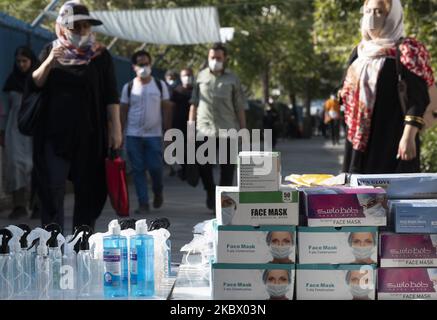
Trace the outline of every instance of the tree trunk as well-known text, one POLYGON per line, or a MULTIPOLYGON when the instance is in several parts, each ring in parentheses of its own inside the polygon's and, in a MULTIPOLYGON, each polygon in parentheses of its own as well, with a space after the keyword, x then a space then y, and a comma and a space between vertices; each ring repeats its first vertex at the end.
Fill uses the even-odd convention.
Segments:
POLYGON ((304 137, 307 138, 311 138, 312 134, 311 112, 311 103, 312 99, 311 88, 311 82, 309 79, 306 84, 306 92, 304 100, 305 117, 304 118, 304 137))
POLYGON ((268 62, 265 67, 265 69, 262 75, 262 79, 263 95, 263 100, 264 104, 268 103, 269 98, 270 94, 270 87, 269 83, 270 77, 270 66, 268 62))

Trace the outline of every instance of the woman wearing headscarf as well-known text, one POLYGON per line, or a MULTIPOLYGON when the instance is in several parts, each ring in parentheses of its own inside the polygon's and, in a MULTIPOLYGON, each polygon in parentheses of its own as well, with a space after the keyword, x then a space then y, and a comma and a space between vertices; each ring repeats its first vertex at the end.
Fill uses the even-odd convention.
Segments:
POLYGON ((33 81, 29 81, 29 92, 36 91, 41 92, 42 102, 42 111, 34 137, 34 161, 37 189, 41 202, 42 225, 55 222, 64 227, 64 198, 66 179, 71 180, 74 186, 75 203, 74 207, 73 226, 88 225, 93 227, 105 204, 107 193, 105 174, 105 158, 109 148, 119 149, 122 141, 118 94, 112 57, 108 51, 96 42, 90 26, 103 24, 90 16, 87 8, 76 1, 69 1, 63 5, 56 21, 56 29, 57 39, 45 48, 40 57, 41 65, 33 74, 33 81))
POLYGON ((27 216, 27 208, 26 194, 30 187, 32 167, 32 139, 21 134, 18 129, 18 114, 20 107, 26 79, 37 67, 37 58, 30 48, 22 46, 17 48, 14 56, 15 60, 12 73, 9 75, 4 85, 3 90, 7 95, 7 103, 4 108, 3 117, 0 130, 0 144, 4 147, 5 165, 5 191, 12 194, 13 205, 13 209, 8 218, 11 219, 17 219, 27 216))
POLYGON ((383 173, 412 173, 420 171, 420 143, 418 134, 424 123, 422 117, 430 101, 428 88, 434 84, 433 72, 430 66, 430 56, 424 45, 412 38, 405 38, 403 9, 400 0, 366 0, 364 6, 363 18, 361 24, 362 40, 352 54, 348 71, 340 94, 345 108, 345 117, 347 128, 347 137, 343 171, 351 173, 376 174, 383 173), (397 49, 400 53, 400 75, 407 85, 407 103, 404 113, 398 91, 397 49))

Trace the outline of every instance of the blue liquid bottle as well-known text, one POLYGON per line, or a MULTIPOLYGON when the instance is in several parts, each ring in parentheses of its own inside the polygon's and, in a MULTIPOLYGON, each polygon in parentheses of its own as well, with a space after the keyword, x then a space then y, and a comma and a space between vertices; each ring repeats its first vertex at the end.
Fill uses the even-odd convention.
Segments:
POLYGON ((103 238, 104 272, 104 294, 105 298, 111 298, 128 297, 128 257, 127 238, 120 235, 121 229, 118 220, 112 220, 108 227, 109 235, 103 238))
POLYGON ((131 292, 131 296, 138 297, 151 297, 155 294, 154 283, 154 241, 153 237, 147 234, 147 227, 146 220, 140 220, 136 222, 136 235, 131 237, 130 242, 130 270, 131 292))

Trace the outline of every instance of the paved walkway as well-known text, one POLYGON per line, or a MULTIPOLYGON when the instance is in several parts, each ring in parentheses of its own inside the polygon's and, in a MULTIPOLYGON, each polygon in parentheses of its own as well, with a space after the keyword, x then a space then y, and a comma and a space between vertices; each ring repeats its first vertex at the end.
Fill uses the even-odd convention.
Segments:
MULTIPOLYGON (((192 239, 192 229, 197 223, 214 218, 216 216, 206 208, 206 197, 201 185, 194 189, 175 177, 169 177, 167 171, 164 181, 165 188, 164 195, 165 199, 164 206, 159 210, 153 210, 143 218, 150 219, 157 217, 167 217, 171 222, 170 230, 171 234, 173 262, 179 263, 183 255, 179 251, 181 247, 192 239)), ((329 141, 321 138, 314 138, 310 140, 286 140, 278 142, 277 149, 282 155, 282 175, 309 173, 323 173, 338 174, 341 169, 341 164, 342 147, 332 147, 329 141)), ((101 232, 106 231, 108 223, 116 217, 108 201, 103 212, 97 223, 96 231, 101 232)), ((65 203, 66 213, 66 228, 67 234, 71 233, 73 195, 67 194, 65 203)), ((0 211, 0 226, 11 224, 6 218, 8 210, 0 211)), ((26 219, 13 224, 26 223, 33 227, 39 226, 39 221, 26 219)), ((131 195, 131 206, 134 210, 137 205, 133 186, 130 186, 131 195)))

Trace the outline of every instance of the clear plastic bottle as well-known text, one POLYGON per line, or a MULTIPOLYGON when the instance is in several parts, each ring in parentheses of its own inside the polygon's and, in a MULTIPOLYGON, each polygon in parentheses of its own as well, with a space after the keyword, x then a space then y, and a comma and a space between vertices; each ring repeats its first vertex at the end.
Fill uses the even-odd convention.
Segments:
POLYGON ((13 236, 9 230, 5 229, 1 229, 0 232, 1 241, 0 250, 0 300, 11 300, 14 296, 14 262, 10 252, 9 246, 9 242, 13 236))
POLYGON ((153 237, 147 234, 147 227, 146 220, 140 220, 136 222, 136 235, 131 237, 130 242, 130 288, 131 296, 138 297, 151 297, 155 294, 154 275, 154 241, 153 237))
POLYGON ((92 292, 92 281, 91 254, 90 250, 89 239, 92 234, 92 229, 88 226, 80 226, 76 232, 81 232, 82 234, 79 244, 79 251, 77 256, 78 276, 78 299, 90 299, 92 292))
POLYGON ((62 256, 63 258, 62 252, 60 246, 65 242, 65 238, 61 235, 61 227, 54 223, 46 226, 45 230, 51 233, 51 235, 47 242, 49 248, 48 252, 50 264, 49 266, 51 279, 50 284, 50 293, 51 299, 56 300, 61 300, 63 297, 63 293, 61 287, 61 278, 62 256))
POLYGON ((64 254, 62 260, 61 275, 63 280, 61 280, 61 288, 63 291, 63 300, 76 300, 77 296, 77 255, 74 249, 75 243, 81 239, 79 237, 75 238, 71 235, 66 237, 66 241, 64 245, 64 254))
POLYGON ((128 257, 127 238, 120 235, 121 229, 117 219, 110 222, 108 229, 108 236, 103 237, 104 263, 105 267, 104 274, 104 292, 105 298, 109 298, 128 297, 128 257))

